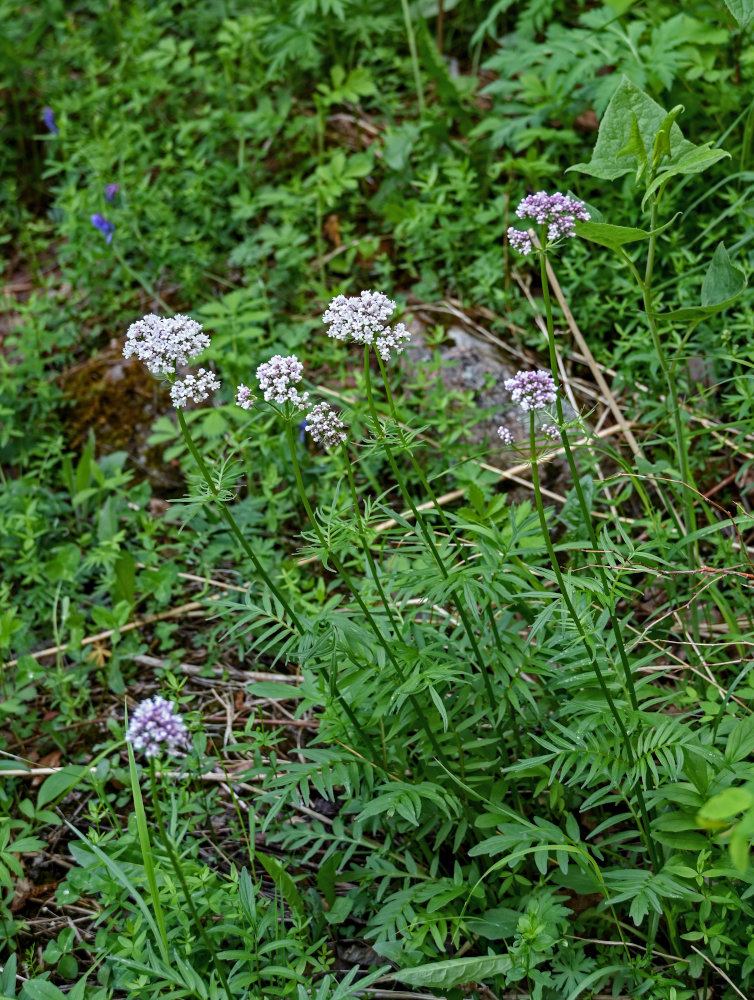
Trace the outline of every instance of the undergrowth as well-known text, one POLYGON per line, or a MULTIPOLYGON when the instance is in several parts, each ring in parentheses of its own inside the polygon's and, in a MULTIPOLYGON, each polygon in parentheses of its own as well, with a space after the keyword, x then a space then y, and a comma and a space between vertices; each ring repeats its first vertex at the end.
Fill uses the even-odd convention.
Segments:
POLYGON ((564 2, 431 3, 288 0, 284 3, 14 4, 1 0, 0 85, 5 104, 3 321, 0 330, 0 684, 0 888, 0 996, 38 998, 419 996, 722 999, 751 996, 754 979, 751 841, 754 836, 751 494, 754 430, 751 348, 751 4, 695 1, 692 5, 564 2), (166 338, 179 328, 191 349, 170 354, 166 338))

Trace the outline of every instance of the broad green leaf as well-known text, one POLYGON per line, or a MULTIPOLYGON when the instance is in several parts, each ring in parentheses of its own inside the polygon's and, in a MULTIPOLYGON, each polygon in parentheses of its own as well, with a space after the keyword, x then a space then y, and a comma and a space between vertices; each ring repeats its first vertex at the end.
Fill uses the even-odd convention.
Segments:
POLYGON ((725 0, 726 5, 737 22, 740 28, 746 28, 754 19, 754 0, 725 0))
POLYGON ((652 231, 636 228, 619 226, 598 222, 577 222, 575 227, 577 236, 611 249, 616 249, 626 244, 647 239, 651 236, 660 234, 671 225, 677 219, 677 215, 661 227, 652 231))
POLYGON ((66 1000, 66 995, 56 986, 47 980, 36 979, 27 981, 24 985, 24 993, 32 1000, 66 1000))
POLYGON ((702 284, 701 297, 701 305, 706 308, 721 308, 733 301, 743 292, 747 284, 747 280, 744 274, 731 263, 728 253, 722 241, 716 249, 702 284))
POLYGON ((698 823, 705 828, 717 828, 725 825, 739 813, 751 807, 754 802, 754 795, 746 789, 741 787, 731 787, 709 799, 702 807, 697 816, 698 823))
POLYGON ((512 961, 508 955, 489 955, 485 956, 446 960, 404 970, 396 970, 392 975, 400 981, 415 986, 444 989, 449 989, 463 982, 472 982, 483 983, 491 977, 504 974, 512 969, 512 961))
POLYGON ((88 770, 86 766, 74 766, 70 765, 62 768, 45 779, 40 788, 37 801, 37 808, 41 808, 66 793, 76 785, 88 770))
POLYGON ((701 305, 687 307, 655 314, 656 319, 687 322, 698 321, 730 306, 743 292, 747 286, 747 280, 744 274, 732 264, 724 244, 720 243, 717 248, 703 280, 701 292, 701 305))
MULTIPOLYGON (((655 138, 668 116, 662 107, 624 76, 606 109, 600 125, 597 141, 589 163, 580 163, 567 168, 611 181, 641 168, 640 152, 654 148, 655 138), (633 157, 636 161, 636 167, 630 161, 633 157)), ((667 135, 672 158, 679 157, 696 148, 684 138, 679 127, 672 122, 667 135)))

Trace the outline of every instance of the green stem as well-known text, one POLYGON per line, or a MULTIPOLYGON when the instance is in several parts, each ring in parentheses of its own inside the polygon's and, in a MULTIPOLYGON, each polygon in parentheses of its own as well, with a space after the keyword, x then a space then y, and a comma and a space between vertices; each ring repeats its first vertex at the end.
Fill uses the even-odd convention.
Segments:
MULTIPOLYGON (((411 511, 436 564, 445 580, 449 579, 449 573, 436 546, 431 532, 425 522, 406 487, 391 448, 382 429, 374 401, 369 362, 369 346, 365 345, 364 371, 368 403, 376 434, 380 438, 393 474, 404 501, 411 511)), ((457 590, 452 588, 450 594, 467 636, 479 671, 482 675, 491 709, 497 704, 489 676, 488 667, 482 655, 470 620, 465 608, 465 604, 459 596, 457 590)), ((442 509, 421 468, 408 445, 395 408, 386 373, 382 360, 378 354, 378 359, 385 386, 389 407, 401 441, 401 445, 406 451, 423 487, 430 497, 434 507, 439 510, 441 518, 450 532, 450 526, 442 509)))
MULTIPOLYGON (((582 640, 591 665, 605 700, 621 734, 628 762, 631 769, 636 765, 632 744, 624 723, 607 686, 604 676, 594 653, 591 641, 582 623, 569 594, 559 564, 550 535, 544 508, 538 469, 534 412, 530 416, 530 450, 532 479, 536 506, 544 542, 560 591, 570 616, 582 640)), ((656 873, 660 868, 650 833, 646 806, 641 785, 637 782, 636 793, 643 819, 641 833, 650 856, 653 869, 656 873)))
POLYGON ((159 835, 167 852, 175 874, 181 886, 186 903, 202 940, 211 957, 214 968, 229 1000, 235 1000, 233 996, 223 969, 201 919, 194 904, 192 894, 185 879, 180 860, 174 848, 164 823, 157 790, 155 764, 154 759, 150 758, 149 763, 150 781, 153 806, 159 835))
MULTIPOLYGON (((339 558, 331 549, 316 519, 306 492, 296 452, 296 446, 291 421, 286 418, 285 423, 287 440, 297 487, 309 520, 321 545, 331 560, 339 575, 350 591, 379 643, 382 647, 401 684, 405 684, 405 675, 391 647, 390 643, 383 634, 380 627, 355 586, 349 573, 339 558)), ((409 694, 408 697, 437 757, 445 767, 449 769, 447 760, 413 694, 409 694)))
POLYGON ((181 409, 177 409, 178 421, 186 443, 202 475, 213 498, 219 505, 221 513, 233 534, 251 561, 255 569, 269 590, 279 602, 292 622, 299 634, 303 631, 301 623, 293 611, 284 595, 274 583, 241 531, 229 510, 227 505, 220 497, 211 475, 194 442, 181 409))
POLYGON ((415 37, 408 0, 401 0, 402 9, 411 59, 417 95, 418 107, 420 118, 424 113, 424 100, 420 69, 415 37))
MULTIPOLYGON (((638 701, 631 669, 616 614, 616 601, 612 595, 602 561, 602 555, 594 528, 591 513, 586 503, 578 471, 564 424, 564 414, 560 393, 556 393, 556 409, 561 439, 584 522, 587 528, 594 553, 605 600, 609 608, 611 626, 618 650, 627 686, 630 703, 634 711, 638 711, 638 701)), ((545 251, 540 249, 540 272, 547 330, 549 355, 551 372, 556 385, 559 381, 553 317, 547 270, 547 257, 545 251)))
POLYGON ((366 526, 361 514, 352 466, 346 443, 341 444, 354 511, 359 523, 360 537, 363 552, 367 561, 381 601, 395 633, 398 634, 399 628, 384 590, 371 549, 366 536, 366 526))
MULTIPOLYGON (((681 492, 682 507, 684 512, 684 527, 687 536, 696 531, 696 517, 693 494, 695 486, 690 466, 686 444, 682 413, 680 406, 676 383, 664 349, 655 318, 651 285, 653 275, 656 238, 654 234, 649 237, 644 281, 640 282, 645 312, 655 350, 666 381, 670 399, 675 431, 677 455, 682 479, 681 492)), ((696 543, 692 540, 686 542, 687 565, 692 572, 698 570, 700 562, 696 543)), ((691 602, 692 630, 695 642, 699 641, 699 624, 696 604, 691 602)), ((657 197, 652 200, 650 223, 651 232, 656 229, 657 197)))

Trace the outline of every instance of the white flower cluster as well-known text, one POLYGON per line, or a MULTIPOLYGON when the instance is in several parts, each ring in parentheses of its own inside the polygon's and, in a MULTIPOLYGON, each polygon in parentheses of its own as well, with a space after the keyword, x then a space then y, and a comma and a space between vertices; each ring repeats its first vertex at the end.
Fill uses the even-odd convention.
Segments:
POLYGON ((237 405, 244 410, 250 410, 254 404, 255 398, 252 393, 250 388, 241 383, 238 387, 235 400, 237 405))
POLYGON ((132 714, 126 735, 126 739, 136 751, 141 751, 149 758, 158 755, 164 743, 167 752, 172 755, 177 750, 186 746, 188 739, 188 732, 182 716, 176 712, 175 703, 158 696, 140 702, 132 714))
POLYGON ((267 362, 260 364, 255 372, 266 402, 273 402, 282 405, 288 402, 298 409, 302 409, 306 407, 309 396, 308 392, 300 393, 295 387, 302 379, 303 366, 295 355, 284 357, 280 355, 275 355, 267 362))
POLYGON ((315 405, 307 415, 305 428, 315 442, 322 445, 327 451, 347 440, 344 429, 344 425, 337 413, 326 401, 315 405))
POLYGON ((361 292, 359 296, 347 297, 341 294, 332 299, 322 318, 328 326, 328 336, 344 341, 351 340, 359 344, 373 345, 383 360, 389 360, 392 352, 401 353, 405 344, 410 340, 410 335, 404 324, 399 323, 392 327, 387 324, 396 308, 396 303, 381 292, 373 292, 368 290, 361 292))
POLYGON ((135 322, 128 328, 123 355, 126 359, 134 355, 155 375, 175 374, 177 364, 185 364, 196 357, 210 345, 209 337, 203 333, 201 325, 189 317, 179 314, 172 317, 162 317, 150 314, 135 322))
POLYGON ((172 384, 170 392, 171 400, 176 408, 183 408, 188 402, 199 403, 207 399, 211 393, 219 389, 220 383, 213 373, 200 367, 196 375, 189 374, 182 380, 177 380, 172 384))

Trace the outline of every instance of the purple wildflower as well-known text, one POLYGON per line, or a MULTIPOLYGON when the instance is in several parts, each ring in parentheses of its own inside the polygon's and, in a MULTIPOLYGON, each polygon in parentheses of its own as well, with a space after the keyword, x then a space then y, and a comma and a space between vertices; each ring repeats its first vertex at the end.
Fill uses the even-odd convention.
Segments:
POLYGON ((93 213, 90 218, 92 225, 104 235, 108 244, 111 242, 115 227, 115 225, 99 213, 93 213))
POLYGON ((507 237, 510 244, 514 249, 523 255, 529 255, 532 251, 532 245, 530 237, 526 232, 509 227, 507 231, 507 237))
POLYGON ((185 747, 188 739, 188 732, 182 716, 176 712, 176 707, 174 703, 159 696, 141 701, 134 711, 131 717, 126 735, 126 739, 136 751, 143 751, 147 759, 159 755, 163 743, 168 754, 174 754, 177 749, 185 747))
POLYGON ((500 426, 497 430, 498 435, 505 446, 509 446, 513 444, 513 434, 508 428, 504 426, 500 426))
POLYGON ((250 410, 252 407, 255 400, 250 388, 243 384, 239 384, 237 391, 235 400, 237 405, 244 410, 250 410))
POLYGON ((185 364, 199 355, 210 343, 208 336, 202 332, 201 325, 185 315, 177 314, 172 317, 162 317, 150 314, 132 324, 127 331, 123 356, 128 358, 135 354, 153 375, 175 374, 177 363, 185 364))
POLYGON ((337 413, 326 401, 315 405, 306 418, 306 429, 315 442, 322 445, 326 450, 345 442, 347 438, 344 429, 344 425, 337 413))
MULTIPOLYGON (((551 242, 575 236, 575 221, 588 221, 591 217, 583 202, 559 193, 550 195, 543 191, 525 197, 519 204, 515 214, 522 220, 528 219, 540 226, 547 226, 547 240, 551 242)), ((524 254, 531 252, 531 243, 526 247, 528 236, 525 232, 510 228, 508 232, 508 239, 514 247, 524 254)))
POLYGON ((541 433, 550 440, 557 440, 560 436, 560 431, 556 424, 543 424, 540 428, 541 433))
POLYGON ((509 379, 504 382, 504 386, 507 391, 511 392, 514 402, 519 403, 523 410, 528 411, 542 409, 556 400, 557 388, 554 380, 550 372, 545 370, 519 371, 514 378, 509 379))
POLYGON ((105 199, 109 202, 113 202, 120 189, 120 185, 116 183, 110 183, 105 186, 104 193, 105 199))
POLYGON ((170 390, 171 400, 176 408, 182 408, 189 402, 200 403, 207 399, 211 393, 219 389, 220 383, 213 373, 200 367, 196 375, 190 374, 186 375, 184 379, 175 381, 170 390))
POLYGON ((389 360, 392 350, 399 354, 403 349, 404 344, 410 340, 410 335, 404 324, 399 323, 392 327, 387 324, 396 307, 396 303, 381 292, 373 292, 368 290, 361 292, 359 296, 349 297, 338 295, 332 300, 323 316, 323 322, 329 324, 328 336, 344 341, 351 340, 364 345, 373 345, 383 360, 389 360))
POLYGON ((54 112, 51 107, 48 106, 43 108, 42 114, 42 118, 46 127, 53 136, 57 136, 59 133, 59 128, 56 121, 54 112))
POLYGON ((256 371, 256 376, 263 392, 265 401, 272 402, 282 405, 289 402, 299 409, 304 409, 307 404, 309 393, 300 394, 294 386, 302 380, 303 365, 295 355, 284 357, 276 354, 267 362, 260 364, 256 371))

